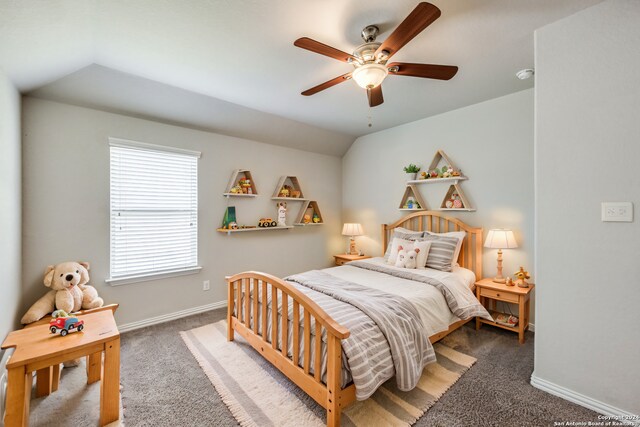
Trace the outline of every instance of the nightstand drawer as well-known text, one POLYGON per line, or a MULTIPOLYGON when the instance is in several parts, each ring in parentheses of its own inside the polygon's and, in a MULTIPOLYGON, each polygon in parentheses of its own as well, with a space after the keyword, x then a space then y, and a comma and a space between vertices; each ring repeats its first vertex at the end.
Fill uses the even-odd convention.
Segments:
POLYGON ((349 260, 339 259, 341 258, 336 258, 335 263, 338 266, 344 265, 345 263, 350 262, 349 260))
POLYGON ((480 296, 487 297, 509 302, 518 303, 519 299, 518 295, 503 291, 498 291, 490 289, 482 288, 480 290, 480 296))

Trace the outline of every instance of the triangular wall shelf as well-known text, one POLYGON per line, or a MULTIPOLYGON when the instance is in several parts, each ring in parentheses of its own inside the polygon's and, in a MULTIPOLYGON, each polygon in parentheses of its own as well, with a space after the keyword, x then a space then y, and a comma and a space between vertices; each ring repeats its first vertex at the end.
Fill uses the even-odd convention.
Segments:
POLYGON ((407 186, 403 197, 399 207, 400 210, 427 210, 426 205, 422 199, 417 189, 416 184, 424 184, 447 183, 452 184, 449 189, 445 197, 442 201, 439 210, 471 211, 475 211, 460 186, 460 181, 468 180, 468 177, 463 175, 443 150, 437 150, 428 168, 425 172, 429 172, 439 168, 442 172, 442 167, 438 166, 442 160, 445 165, 451 167, 457 175, 452 175, 436 178, 419 179, 407 181, 407 186), (462 204, 459 208, 452 207, 448 208, 447 203, 455 192, 458 196, 460 202, 455 205, 462 204), (405 207, 407 199, 412 196, 418 202, 421 208, 411 208, 405 207))
POLYGON ((256 197, 258 193, 250 171, 242 169, 238 169, 233 172, 223 195, 227 197, 256 197), (248 182, 241 186, 240 181, 248 180, 248 182), (240 187, 240 193, 236 190, 238 187, 240 187))
POLYGON ((302 201, 306 200, 302 191, 297 177, 293 176, 282 176, 279 181, 275 189, 273 194, 272 199, 277 200, 298 200, 302 201), (283 195, 283 190, 287 185, 288 192, 288 196, 283 195))
POLYGON ((422 198, 418 190, 415 186, 411 185, 407 185, 403 196, 398 209, 405 211, 418 211, 427 210, 426 204, 422 198), (408 199, 412 197, 414 202, 417 202, 418 206, 408 207, 408 199))
POLYGON ((471 205, 468 200, 461 188, 458 184, 452 184, 449 188, 442 202, 439 210, 444 211, 475 211, 475 209, 471 207, 471 205))
POLYGON ((316 201, 305 201, 302 205, 297 218, 294 225, 320 225, 324 224, 324 220, 321 213, 316 201), (305 215, 308 215, 309 222, 305 222, 305 215), (319 222, 314 222, 314 216, 317 216, 319 222))

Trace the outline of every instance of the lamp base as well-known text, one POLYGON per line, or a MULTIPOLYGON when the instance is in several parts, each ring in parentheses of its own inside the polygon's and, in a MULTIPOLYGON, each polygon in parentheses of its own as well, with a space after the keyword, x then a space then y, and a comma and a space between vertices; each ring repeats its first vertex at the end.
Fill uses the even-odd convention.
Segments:
POLYGON ((506 282, 506 278, 502 277, 495 277, 494 279, 493 277, 493 282, 498 283, 505 284, 506 282))
POLYGON ((352 255, 359 255, 359 251, 356 249, 356 245, 355 240, 352 236, 350 240, 349 254, 352 255))

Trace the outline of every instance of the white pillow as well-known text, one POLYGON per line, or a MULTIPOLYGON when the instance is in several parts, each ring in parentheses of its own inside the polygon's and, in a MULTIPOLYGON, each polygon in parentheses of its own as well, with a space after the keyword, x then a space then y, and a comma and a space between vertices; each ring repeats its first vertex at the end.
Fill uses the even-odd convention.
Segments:
POLYGON ((413 241, 413 249, 419 249, 417 260, 417 269, 425 269, 428 256, 429 252, 432 242, 430 241, 413 241))
MULTIPOLYGON (((400 245, 406 250, 413 248, 413 241, 403 239, 399 238, 393 238, 392 242, 390 246, 391 246, 387 263, 391 265, 395 265, 397 258, 400 245)), ((426 265, 426 259, 425 262, 426 265)))
POLYGON ((430 247, 432 242, 428 241, 414 241, 398 238, 394 238, 391 244, 391 248, 389 257, 387 263, 391 265, 395 265, 400 247, 407 251, 417 248, 420 250, 417 257, 417 269, 425 269, 426 264, 430 247))
POLYGON ((458 231, 442 233, 437 233, 429 231, 426 231, 426 234, 429 235, 449 237, 453 237, 458 239, 456 250, 455 250, 453 259, 452 266, 458 266, 458 259, 464 239, 466 235, 466 231, 458 231))
POLYGON ((391 251, 392 246, 392 242, 394 238, 398 238, 410 240, 414 240, 423 237, 424 232, 420 231, 415 231, 400 227, 393 228, 393 233, 387 247, 385 252, 384 259, 388 261, 391 251))

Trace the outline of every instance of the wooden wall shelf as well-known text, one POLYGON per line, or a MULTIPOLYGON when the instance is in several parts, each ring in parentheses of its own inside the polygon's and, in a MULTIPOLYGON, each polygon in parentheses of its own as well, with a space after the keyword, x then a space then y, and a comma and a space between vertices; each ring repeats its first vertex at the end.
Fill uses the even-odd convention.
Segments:
POLYGON ((294 176, 282 176, 278 182, 271 199, 275 200, 294 200, 305 201, 304 194, 301 189, 301 187, 298 178, 294 176), (297 193, 297 197, 291 195, 287 197, 281 195, 281 191, 285 185, 291 187, 291 191, 297 193))
POLYGON ((315 201, 304 201, 306 202, 302 205, 295 222, 294 221, 294 225, 300 226, 313 225, 321 225, 325 223, 323 218, 317 202, 315 201), (304 222, 304 215, 309 215, 312 220, 311 222, 307 223, 304 222), (315 223, 313 221, 313 217, 315 213, 319 218, 321 222, 315 223))
POLYGON ((293 226, 289 226, 281 227, 283 226, 278 226, 276 227, 264 227, 246 228, 232 229, 228 229, 218 228, 216 231, 230 235, 230 234, 235 233, 243 232, 260 231, 279 230, 295 228, 293 226))
POLYGON ((452 184, 449 188, 440 206, 439 210, 446 211, 475 211, 475 209, 471 207, 471 205, 466 196, 458 184, 452 184), (451 199, 454 194, 458 194, 458 199, 461 201, 462 205, 461 207, 447 207, 446 205, 447 201, 451 199))
POLYGON ((468 180, 468 177, 464 176, 456 176, 458 177, 440 178, 433 178, 425 179, 411 180, 407 181, 407 185, 424 184, 432 184, 450 182, 456 183, 459 181, 468 180))
POLYGON ((419 211, 428 210, 426 204, 422 198, 418 190, 415 186, 411 185, 407 185, 403 196, 399 205, 399 210, 408 211, 419 211), (414 207, 412 208, 405 208, 405 206, 409 197, 413 197, 413 200, 419 204, 419 208, 414 207))
POLYGON ((223 195, 226 197, 256 197, 258 194, 256 186, 250 171, 243 169, 237 169, 233 171, 233 172, 223 195), (250 184, 250 193, 233 193, 232 190, 237 184, 238 186, 238 181, 244 179, 249 180, 250 184))

